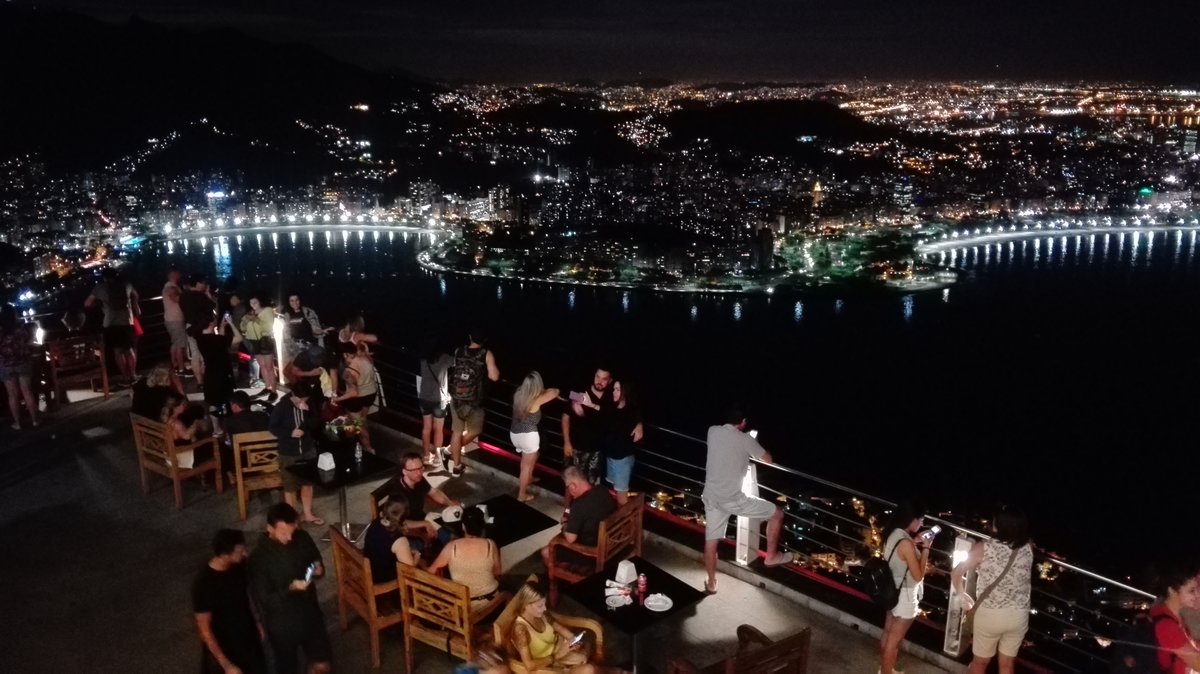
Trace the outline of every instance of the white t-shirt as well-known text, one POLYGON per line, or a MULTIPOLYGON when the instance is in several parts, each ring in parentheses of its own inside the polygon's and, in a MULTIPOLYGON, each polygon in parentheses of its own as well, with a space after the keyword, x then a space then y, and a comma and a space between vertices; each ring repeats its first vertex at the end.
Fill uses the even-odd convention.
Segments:
POLYGON ((163 298, 164 311, 163 318, 164 322, 183 322, 184 320, 182 309, 177 298, 173 300, 168 296, 168 290, 173 287, 178 295, 182 295, 182 290, 177 284, 168 281, 164 286, 162 294, 163 298))

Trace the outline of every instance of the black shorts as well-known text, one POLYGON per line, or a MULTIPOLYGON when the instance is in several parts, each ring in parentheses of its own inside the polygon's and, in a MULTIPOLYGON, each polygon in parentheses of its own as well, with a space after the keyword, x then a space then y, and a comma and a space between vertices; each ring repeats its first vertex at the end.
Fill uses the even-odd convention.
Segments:
POLYGON ((430 416, 436 419, 444 419, 447 415, 448 409, 448 405, 444 405, 439 401, 436 402, 419 399, 418 401, 421 414, 424 416, 430 416))
POLYGON ((368 408, 375 403, 377 394, 370 394, 370 395, 358 397, 341 401, 340 406, 345 410, 349 412, 358 412, 368 408))
POLYGON ((330 663, 332 659, 332 650, 329 637, 322 621, 301 632, 288 631, 284 633, 269 633, 269 639, 276 666, 276 671, 280 674, 295 674, 298 670, 298 651, 303 650, 306 661, 310 664, 316 662, 330 663))
POLYGON ((132 325, 116 325, 103 328, 102 334, 106 346, 111 349, 132 349, 133 345, 134 330, 132 325))
POLYGON ((275 355, 276 351, 274 338, 270 337, 264 337, 257 340, 245 340, 244 343, 248 353, 256 356, 260 355, 264 356, 271 355, 275 355))

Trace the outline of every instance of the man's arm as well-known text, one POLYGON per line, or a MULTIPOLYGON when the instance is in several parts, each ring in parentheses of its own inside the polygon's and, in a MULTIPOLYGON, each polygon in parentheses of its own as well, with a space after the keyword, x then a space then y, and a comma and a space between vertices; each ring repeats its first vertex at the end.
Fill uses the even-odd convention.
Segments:
POLYGON ((226 674, 240 674, 241 670, 236 665, 230 661, 221 648, 212 631, 212 613, 194 613, 197 630, 203 643, 218 664, 226 674))
POLYGON ((573 447, 571 442, 570 429, 570 412, 565 412, 562 416, 561 421, 561 425, 563 441, 563 452, 565 458, 571 458, 573 454, 573 447))
POLYGON ((449 498, 441 489, 431 489, 427 497, 427 499, 441 506, 446 507, 454 505, 462 506, 462 504, 449 498))
POLYGON ((487 369, 488 377, 493 382, 498 381, 500 377, 500 373, 497 366, 492 352, 490 350, 485 353, 485 360, 487 369))

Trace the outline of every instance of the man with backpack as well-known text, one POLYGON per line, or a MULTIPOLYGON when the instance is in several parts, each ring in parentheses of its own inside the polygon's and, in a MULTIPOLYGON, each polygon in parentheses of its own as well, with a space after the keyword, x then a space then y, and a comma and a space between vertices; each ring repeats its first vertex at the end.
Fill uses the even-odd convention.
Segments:
POLYGON ((134 340, 134 318, 140 314, 138 294, 131 284, 121 279, 116 270, 111 267, 105 267, 101 273, 101 281, 92 291, 85 301, 84 308, 91 308, 97 303, 101 304, 103 311, 103 339, 105 347, 110 350, 125 384, 131 384, 136 372, 136 354, 134 340))
POLYGON ((450 458, 446 463, 447 470, 454 476, 461 475, 465 469, 462 460, 462 448, 476 439, 482 432, 485 414, 483 405, 484 377, 493 382, 499 380, 500 374, 491 351, 484 346, 486 339, 482 329, 474 329, 469 332, 467 345, 456 350, 454 354, 454 361, 450 369, 449 386, 451 401, 451 429, 450 458))

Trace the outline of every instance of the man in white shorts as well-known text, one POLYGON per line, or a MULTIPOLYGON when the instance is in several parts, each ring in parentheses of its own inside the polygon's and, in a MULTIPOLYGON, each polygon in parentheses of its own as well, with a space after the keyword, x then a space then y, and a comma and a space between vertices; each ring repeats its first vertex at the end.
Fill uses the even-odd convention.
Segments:
POLYGON ((724 425, 710 427, 708 431, 705 485, 702 497, 705 509, 706 527, 704 558, 707 575, 705 591, 710 594, 716 593, 716 562, 719 542, 724 539, 730 515, 767 520, 766 535, 767 539, 765 565, 773 568, 795 560, 794 553, 778 551, 778 547, 784 513, 781 508, 764 499, 748 496, 742 492, 742 485, 751 457, 767 464, 772 462, 771 455, 752 437, 745 432, 748 424, 745 412, 739 404, 730 409, 724 425))

